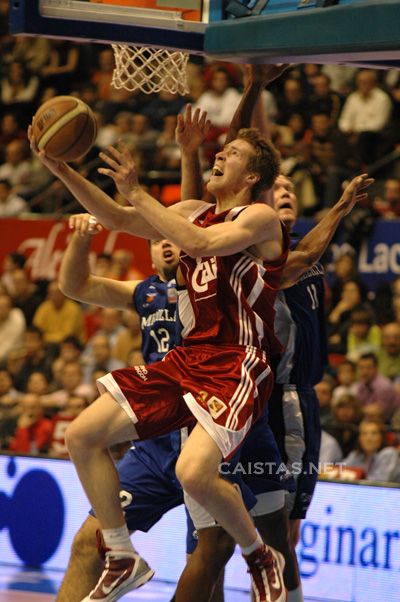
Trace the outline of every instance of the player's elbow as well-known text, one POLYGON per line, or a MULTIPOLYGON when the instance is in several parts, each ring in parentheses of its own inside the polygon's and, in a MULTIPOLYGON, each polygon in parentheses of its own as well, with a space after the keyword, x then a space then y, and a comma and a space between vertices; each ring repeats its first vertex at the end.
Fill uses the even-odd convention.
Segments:
POLYGON ((74 284, 74 279, 72 275, 69 279, 65 273, 65 275, 61 273, 59 277, 58 283, 59 289, 63 295, 69 298, 77 300, 79 297, 80 288, 75 282, 74 284))

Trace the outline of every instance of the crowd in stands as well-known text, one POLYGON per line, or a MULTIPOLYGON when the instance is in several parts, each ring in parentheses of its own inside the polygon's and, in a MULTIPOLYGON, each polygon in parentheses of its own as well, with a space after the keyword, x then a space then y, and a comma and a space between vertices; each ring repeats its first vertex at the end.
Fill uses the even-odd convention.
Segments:
MULTIPOLYGON (((99 174, 99 150, 122 139, 134 153, 142 178, 151 191, 167 203, 179 200, 180 154, 174 138, 175 121, 187 102, 207 110, 212 126, 201 156, 205 173, 210 167, 242 94, 243 74, 240 66, 191 59, 188 70, 190 92, 187 98, 165 92, 150 95, 111 88, 114 54, 108 46, 33 38, 8 36, 4 22, 0 22, 0 187, 0 217, 20 216, 26 212, 42 214, 64 214, 81 210, 64 186, 53 178, 30 151, 25 131, 41 102, 59 94, 74 94, 92 107, 100 127, 95 147, 75 166, 121 203, 112 181, 99 174)), ((25 257, 17 252, 9 254, 0 268, 0 448, 18 453, 42 453, 67 458, 63 434, 69 422, 96 397, 95 379, 112 369, 140 362, 140 331, 134 313, 83 306, 63 296, 56 282, 33 282, 25 265, 25 257)), ((400 218, 400 70, 382 71, 310 64, 291 67, 262 97, 273 140, 281 152, 283 171, 293 179, 303 215, 319 217, 339 198, 343 181, 364 170, 377 178, 368 205, 359 209, 363 236, 376 218, 391 219, 400 218)), ((353 478, 400 481, 400 277, 371 294, 359 274, 353 254, 339 256, 327 298, 327 331, 331 363, 323 380, 317 386, 323 429, 322 462, 342 462, 353 469, 353 478)), ((99 254, 95 268, 98 274, 129 279, 130 257, 121 250, 112 257, 99 254)))

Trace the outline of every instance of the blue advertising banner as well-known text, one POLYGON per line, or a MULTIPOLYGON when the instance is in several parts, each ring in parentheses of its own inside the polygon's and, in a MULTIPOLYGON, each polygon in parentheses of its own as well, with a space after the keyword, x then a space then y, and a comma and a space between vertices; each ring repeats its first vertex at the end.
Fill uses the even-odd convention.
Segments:
MULTIPOLYGON (((298 555, 304 591, 307 599, 329 602, 368 602, 375 601, 398 602, 400 589, 400 531, 397 510, 400 506, 400 488, 395 488, 345 483, 319 482, 307 519, 302 524, 298 555)), ((0 455, 0 564, 25 565, 39 567, 46 571, 54 569, 65 570, 73 537, 87 515, 88 504, 70 461, 0 455)), ((147 534, 134 533, 135 546, 156 571, 156 580, 177 581, 185 562, 186 519, 183 506, 170 512, 147 534)), ((226 588, 249 590, 249 580, 243 560, 238 549, 227 567, 225 583, 226 588)))
MULTIPOLYGON (((363 241, 358 256, 358 267, 363 279, 369 290, 375 290, 383 284, 391 281, 400 275, 400 220, 377 220, 374 225, 371 233, 367 239, 363 241)), ((329 262, 327 268, 328 274, 332 272, 335 259, 347 251, 355 252, 350 244, 341 242, 343 239, 339 230, 338 235, 330 246, 330 252, 326 255, 329 262)), ((300 219, 296 224, 295 231, 302 236, 308 232, 316 223, 311 219, 300 219)))

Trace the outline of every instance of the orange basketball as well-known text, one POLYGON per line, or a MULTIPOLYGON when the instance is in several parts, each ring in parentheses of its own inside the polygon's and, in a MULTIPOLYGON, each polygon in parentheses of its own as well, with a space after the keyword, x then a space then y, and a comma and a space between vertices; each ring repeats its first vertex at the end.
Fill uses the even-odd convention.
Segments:
POLYGON ((97 125, 92 110, 83 101, 71 96, 59 96, 51 99, 41 105, 33 118, 32 125, 33 134, 40 150, 44 150, 50 158, 66 162, 77 160, 88 152, 95 142, 97 131, 97 125))

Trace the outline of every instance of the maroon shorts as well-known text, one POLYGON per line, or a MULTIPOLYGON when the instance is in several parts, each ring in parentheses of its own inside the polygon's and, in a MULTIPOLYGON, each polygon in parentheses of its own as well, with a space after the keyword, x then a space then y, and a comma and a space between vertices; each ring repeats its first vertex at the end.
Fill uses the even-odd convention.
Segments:
POLYGON ((140 439, 152 438, 198 422, 203 426, 219 447, 224 458, 231 456, 244 439, 253 422, 258 418, 271 393, 273 382, 273 377, 264 352, 253 347, 198 345, 189 347, 178 347, 167 354, 163 361, 146 366, 138 366, 114 371, 97 380, 100 392, 108 391, 120 404, 133 421, 140 439))

